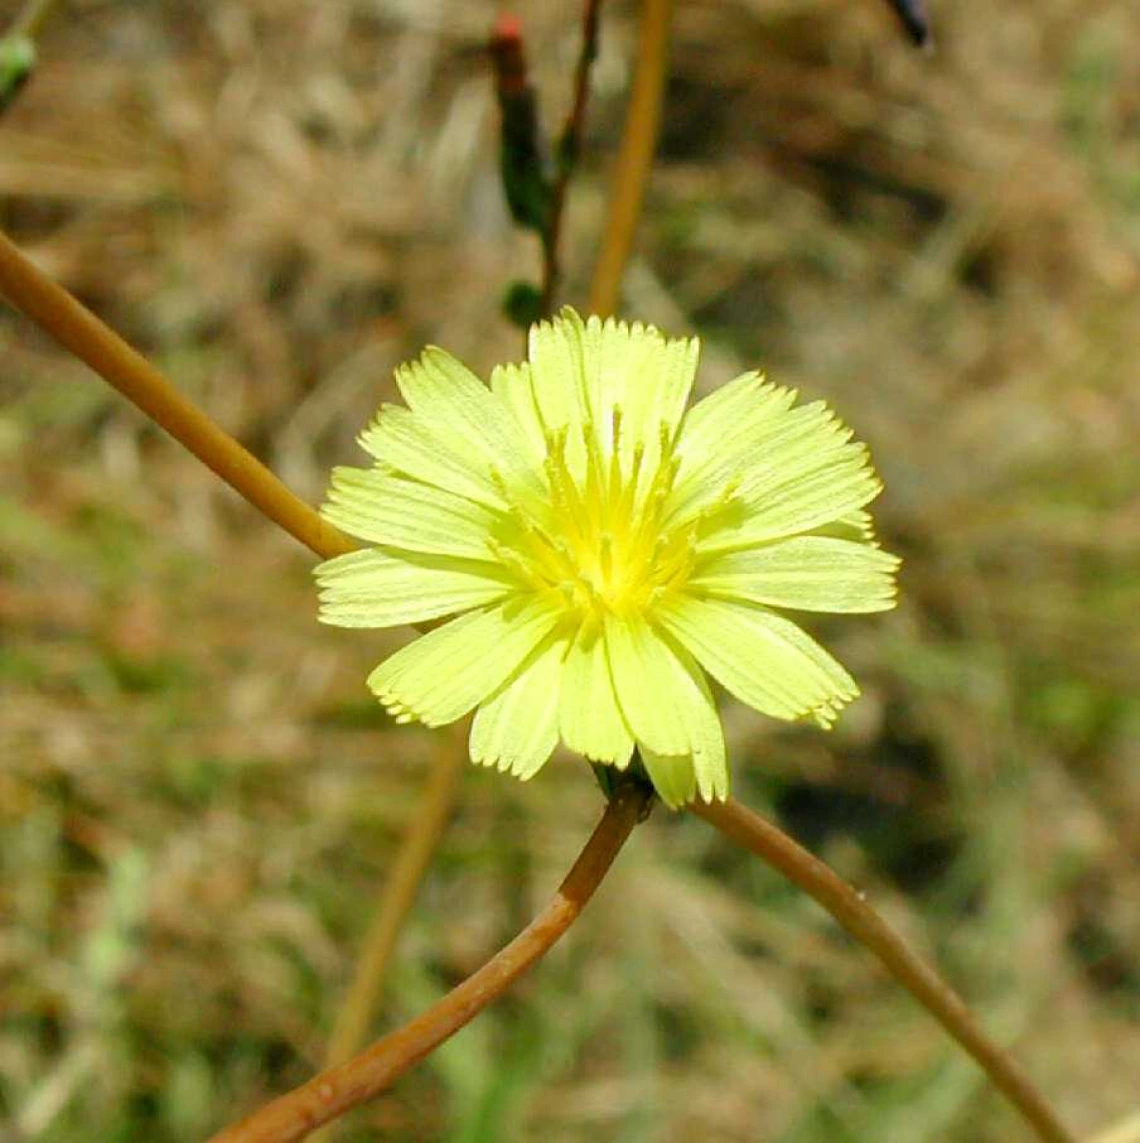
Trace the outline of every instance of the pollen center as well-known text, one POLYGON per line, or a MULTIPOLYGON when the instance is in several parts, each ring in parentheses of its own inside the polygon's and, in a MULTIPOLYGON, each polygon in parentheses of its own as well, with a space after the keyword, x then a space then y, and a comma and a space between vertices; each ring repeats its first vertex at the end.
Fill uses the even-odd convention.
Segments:
MULTIPOLYGON (((586 419, 578 431, 563 428, 545 433, 545 494, 539 501, 509 495, 510 527, 496 546, 496 555, 515 569, 533 590, 556 596, 573 622, 601 621, 607 613, 622 616, 648 613, 668 592, 682 588, 692 569, 696 526, 666 527, 666 510, 679 465, 669 425, 661 424, 655 441, 624 440, 621 408, 614 408, 605 425, 586 419)), ((495 483, 505 492, 500 478, 495 483)))

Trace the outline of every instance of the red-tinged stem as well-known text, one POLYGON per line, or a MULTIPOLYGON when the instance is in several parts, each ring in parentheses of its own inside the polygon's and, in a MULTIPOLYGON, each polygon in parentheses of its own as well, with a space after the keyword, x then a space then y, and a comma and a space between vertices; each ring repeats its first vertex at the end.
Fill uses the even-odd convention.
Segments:
POLYGON ((580 915, 638 821, 644 817, 651 796, 644 786, 630 783, 615 793, 597 827, 550 903, 530 925, 481 968, 420 1016, 344 1064, 328 1070, 211 1138, 210 1143, 295 1143, 317 1128, 379 1094, 479 1013, 544 956, 580 915))
POLYGON ((980 1065, 993 1084, 1012 1102, 1044 1143, 1076 1143, 1076 1139, 1061 1122, 1056 1112, 1017 1063, 985 1034, 961 998, 933 970, 914 953, 858 891, 772 823, 731 798, 724 803, 694 803, 690 809, 742 847, 762 858, 821 905, 840 925, 873 954, 966 1051, 980 1065))

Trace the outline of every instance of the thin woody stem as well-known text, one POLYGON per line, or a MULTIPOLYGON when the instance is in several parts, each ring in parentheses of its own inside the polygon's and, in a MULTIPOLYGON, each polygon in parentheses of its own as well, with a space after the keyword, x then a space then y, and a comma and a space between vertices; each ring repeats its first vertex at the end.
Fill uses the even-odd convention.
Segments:
POLYGON ((379 1094, 500 996, 553 946, 579 916, 638 821, 644 817, 651 795, 643 784, 627 783, 610 800, 600 822, 548 906, 519 935, 476 972, 420 1016, 344 1064, 324 1072, 211 1138, 210 1143, 295 1143, 315 1129, 379 1094))
POLYGON ((543 274, 541 297, 541 310, 544 315, 551 313, 560 277, 559 249, 568 187, 579 157, 589 90, 590 71, 598 51, 601 0, 586 0, 583 18, 582 43, 576 68, 573 101, 564 129, 559 141, 547 226, 542 236, 543 274))
POLYGON ((1076 1139, 1016 1062, 984 1033, 961 998, 907 946, 857 890, 773 824, 731 798, 724 803, 694 803, 690 809, 739 845, 756 854, 812 897, 859 942, 872 952, 888 970, 977 1062, 995 1086, 1012 1102, 1044 1143, 1076 1143, 1076 1139))
MULTIPOLYGON (((455 801, 460 775, 467 759, 466 737, 453 731, 441 745, 416 811, 409 823, 357 961, 355 972, 333 1027, 325 1059, 326 1069, 347 1062, 365 1042, 379 1003, 387 970, 396 942, 455 801)), ((331 1139, 334 1128, 330 1124, 313 1135, 312 1143, 331 1139)))
POLYGON ((638 39, 636 72, 622 140, 614 174, 611 202, 589 296, 589 311, 603 316, 610 316, 618 305, 621 283, 632 249, 657 140, 666 78, 673 0, 642 0, 644 4, 638 39))
POLYGON ((176 439, 263 514, 317 554, 329 558, 352 550, 357 546, 290 491, 268 468, 176 389, 167 378, 62 287, 46 276, 0 231, 0 293, 63 347, 80 359, 176 439))

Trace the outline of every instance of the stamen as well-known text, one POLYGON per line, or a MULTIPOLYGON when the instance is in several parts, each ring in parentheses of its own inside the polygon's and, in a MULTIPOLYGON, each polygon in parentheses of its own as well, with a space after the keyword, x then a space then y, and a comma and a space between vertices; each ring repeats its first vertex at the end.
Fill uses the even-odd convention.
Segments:
POLYGON ((609 580, 613 573, 613 557, 614 543, 612 534, 607 532, 601 534, 599 548, 599 562, 603 578, 609 580))
POLYGON ((614 405, 600 422, 591 418, 544 432, 546 451, 544 470, 549 491, 543 503, 521 496, 518 487, 510 491, 501 473, 492 468, 491 481, 507 505, 507 527, 490 550, 503 566, 534 589, 545 592, 579 624, 601 624, 606 613, 633 614, 648 610, 692 573, 695 526, 664 529, 664 514, 679 467, 671 427, 663 420, 657 426, 657 454, 651 453, 643 439, 632 440, 628 470, 623 463, 622 452, 626 423, 622 408, 614 405), (583 465, 575 452, 573 469, 568 452, 581 441, 583 465))
POLYGON ((605 521, 605 479, 602 452, 593 421, 588 418, 582 423, 582 438, 586 453, 586 485, 582 499, 585 510, 588 528, 593 531, 603 526, 605 521))
POLYGON ((663 461, 671 454, 672 431, 668 423, 664 421, 659 422, 658 431, 658 436, 660 455, 663 461))

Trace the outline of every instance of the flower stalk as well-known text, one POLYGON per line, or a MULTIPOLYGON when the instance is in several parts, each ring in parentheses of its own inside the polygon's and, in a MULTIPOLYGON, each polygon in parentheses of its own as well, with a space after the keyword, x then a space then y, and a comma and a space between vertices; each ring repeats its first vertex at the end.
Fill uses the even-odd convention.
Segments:
POLYGON ((621 144, 612 181, 611 203, 589 294, 589 312, 605 317, 614 313, 618 305, 622 278, 631 253, 656 145, 666 82, 673 0, 644 0, 638 42, 635 78, 621 144))
POLYGON ((818 902, 840 925, 874 955, 985 1071, 992 1083, 1010 1100, 1044 1143, 1077 1143, 1075 1136, 1068 1131, 1053 1108, 1017 1063, 985 1034, 961 998, 938 975, 913 952, 857 890, 773 824, 733 799, 720 803, 693 803, 692 812, 715 827, 737 844, 757 855, 818 902))
POLYGON ((597 827, 547 907, 513 940, 482 967, 416 1019, 342 1065, 326 1071, 212 1137, 209 1143, 296 1143, 315 1129, 379 1094, 494 1001, 549 951, 580 915, 638 822, 644 819, 651 803, 651 791, 639 781, 624 782, 609 802, 597 827))
POLYGON ((0 232, 0 293, 65 349, 80 359, 197 457, 259 511, 319 556, 328 558, 351 551, 356 545, 296 496, 269 469, 188 399, 157 369, 66 290, 43 273, 7 236, 0 232))

